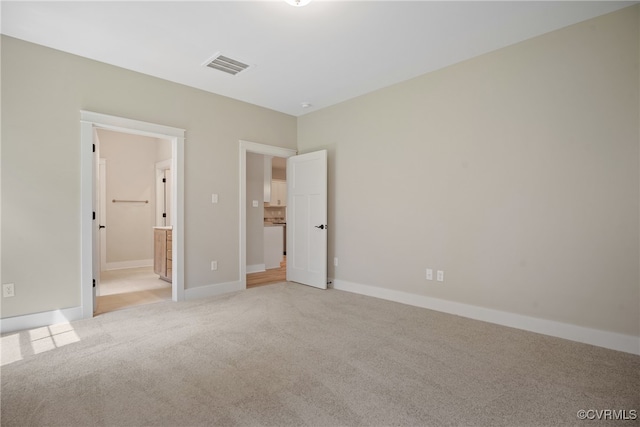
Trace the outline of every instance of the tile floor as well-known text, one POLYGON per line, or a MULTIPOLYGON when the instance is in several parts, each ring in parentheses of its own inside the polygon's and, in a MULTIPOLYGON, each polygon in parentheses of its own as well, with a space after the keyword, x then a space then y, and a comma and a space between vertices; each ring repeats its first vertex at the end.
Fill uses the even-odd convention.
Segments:
POLYGON ((135 268, 105 271, 101 272, 99 291, 99 296, 118 294, 139 291, 152 290, 164 288, 171 288, 171 284, 163 280, 159 279, 158 275, 153 273, 153 267, 142 267, 140 268, 135 268))
POLYGON ((105 271, 101 272, 101 277, 97 300, 96 315, 139 305, 171 300, 171 284, 158 278, 158 275, 154 274, 152 267, 139 268, 105 271))

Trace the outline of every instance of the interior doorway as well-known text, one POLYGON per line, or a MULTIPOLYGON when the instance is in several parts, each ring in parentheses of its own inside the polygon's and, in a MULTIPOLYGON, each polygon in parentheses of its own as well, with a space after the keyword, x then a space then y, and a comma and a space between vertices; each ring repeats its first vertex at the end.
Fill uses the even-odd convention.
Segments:
MULTIPOLYGON (((283 163, 289 157, 296 154, 295 150, 287 149, 246 141, 240 141, 240 210, 241 214, 240 241, 240 269, 239 273, 243 288, 248 288, 247 273, 260 273, 280 269, 280 272, 275 271, 275 275, 284 273, 286 278, 286 260, 283 256, 284 263, 278 267, 267 270, 263 253, 261 262, 256 262, 254 257, 252 263, 247 263, 247 236, 248 224, 254 223, 259 233, 263 233, 265 218, 265 193, 267 189, 267 184, 271 184, 270 173, 265 178, 265 171, 272 172, 272 169, 263 165, 272 165, 272 158, 281 158, 283 163), (248 162, 261 162, 260 173, 254 178, 261 181, 263 185, 255 185, 248 194, 247 184, 249 171, 248 162), (253 154, 261 156, 252 159, 253 154), (248 219, 254 217, 253 222, 248 219)), ((283 213, 277 218, 283 218, 286 223, 286 216, 284 209, 280 209, 283 213)), ((285 233, 281 223, 279 227, 281 233, 285 233)), ((264 234, 259 241, 264 246, 264 234)), ((286 171, 282 171, 285 173, 283 182, 286 182, 286 171)), ((280 252, 284 254, 284 247, 280 252)), ((272 186, 268 185, 270 191, 272 186)))
POLYGON ((261 286, 286 281, 286 232, 287 210, 286 159, 281 157, 276 157, 249 152, 247 156, 247 272, 246 280, 247 288, 261 286))
POLYGON ((327 149, 299 155, 293 150, 264 145, 240 140, 240 210, 241 214, 240 229, 240 278, 243 288, 247 288, 247 212, 249 204, 252 208, 259 205, 259 201, 247 199, 247 174, 249 153, 255 153, 287 159, 287 253, 286 280, 323 289, 327 289, 327 162, 327 149))
POLYGON ((100 280, 96 280, 96 302, 95 313, 99 314, 139 305, 171 300, 172 292, 170 278, 155 274, 154 233, 156 227, 171 229, 170 200, 170 178, 172 155, 171 140, 96 128, 96 151, 100 158, 99 188, 100 192, 98 220, 100 245, 100 280))
MULTIPOLYGON (((80 127, 81 131, 81 228, 82 232, 81 253, 81 305, 83 318, 91 318, 94 314, 96 291, 100 281, 100 224, 96 217, 99 210, 99 142, 96 131, 100 129, 169 140, 171 153, 171 203, 172 231, 173 237, 169 244, 173 255, 171 275, 172 282, 171 291, 171 300, 176 301, 184 300, 184 234, 184 206, 184 130, 151 123, 86 111, 81 111, 80 127)), ((144 199, 132 198, 137 203, 144 199)))

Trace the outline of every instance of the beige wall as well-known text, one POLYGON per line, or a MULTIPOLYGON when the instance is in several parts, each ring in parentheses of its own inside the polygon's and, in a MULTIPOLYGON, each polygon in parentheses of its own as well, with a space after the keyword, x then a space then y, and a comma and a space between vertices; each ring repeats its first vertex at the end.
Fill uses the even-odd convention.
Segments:
MULTIPOLYGON (((105 230, 107 251, 106 256, 107 263, 140 261, 153 259, 153 227, 155 223, 155 170, 156 156, 159 146, 159 139, 98 129, 100 156, 106 160, 106 226, 105 230), (113 200, 146 200, 150 203, 113 203, 113 200)), ((166 141, 166 145, 171 143, 166 141)))
MULTIPOLYGON (((329 149, 329 255, 339 257, 340 266, 329 270, 334 278, 626 334, 640 335, 640 254, 639 95, 640 19, 638 6, 557 31, 297 119, 299 152, 329 149), (426 267, 445 270, 445 283, 424 281, 426 267)), ((296 149, 296 119, 290 116, 3 36, 1 69, 2 103, 2 283, 16 283, 16 297, 2 300, 2 318, 80 305, 80 184, 79 109, 83 109, 187 129, 185 155, 185 279, 187 288, 238 280, 238 139, 242 139, 296 149), (221 203, 211 204, 211 193, 219 193, 221 203), (218 260, 219 271, 209 271, 212 259, 218 260)))
POLYGON ((157 151, 156 152, 156 162, 161 162, 159 161, 167 160, 172 158, 172 146, 171 141, 167 139, 163 139, 155 138, 157 151))
POLYGON ((264 203, 264 155, 248 152, 246 160, 246 172, 247 176, 246 187, 246 220, 247 218, 246 231, 247 242, 246 251, 246 262, 248 266, 264 264, 264 203), (253 200, 258 200, 258 207, 252 207, 253 200))
POLYGON ((272 171, 272 179, 285 180, 286 180, 286 168, 273 168, 272 171))
POLYGON ((339 257, 339 268, 330 267, 330 275, 340 280, 396 290, 624 334, 640 335, 639 218, 639 42, 638 7, 633 7, 538 37, 302 117, 298 121, 298 149, 303 153, 322 148, 329 149, 329 257, 339 257), (445 283, 424 280, 426 268, 445 270, 445 283))
POLYGON ((289 148, 296 147, 296 119, 291 116, 202 91, 7 37, 2 35, 1 83, 2 87, 2 283, 15 283, 16 297, 2 300, 2 316, 7 317, 80 306, 80 109, 186 129, 185 157, 185 285, 187 289, 218 283, 239 281, 239 139, 289 148), (211 204, 211 193, 219 193, 219 204, 211 204), (210 271, 210 260, 218 260, 218 271, 210 271))

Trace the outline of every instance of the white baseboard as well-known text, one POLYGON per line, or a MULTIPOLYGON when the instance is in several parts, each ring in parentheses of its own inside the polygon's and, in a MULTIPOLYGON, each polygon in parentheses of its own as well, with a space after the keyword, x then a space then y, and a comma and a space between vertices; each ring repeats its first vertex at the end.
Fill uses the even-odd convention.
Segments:
POLYGON ((246 269, 246 273, 248 274, 252 273, 261 272, 267 271, 266 270, 265 264, 258 264, 254 265, 247 265, 246 269))
POLYGON ((460 316, 524 330, 579 342, 634 354, 640 355, 640 337, 593 329, 570 324, 506 312, 435 298, 399 291, 335 279, 331 288, 374 297, 460 316))
POLYGON ((76 320, 82 319, 82 307, 74 307, 70 308, 50 311, 12 317, 0 319, 0 333, 5 333, 53 325, 53 324, 70 322, 76 320))
POLYGON ((147 267, 153 266, 154 259, 145 259, 143 260, 137 260, 106 263, 106 270, 114 270, 134 268, 147 267))
POLYGON ((201 298, 216 296, 221 294, 243 290, 247 289, 240 280, 234 282, 230 282, 208 285, 186 289, 184 291, 185 300, 191 300, 201 298))

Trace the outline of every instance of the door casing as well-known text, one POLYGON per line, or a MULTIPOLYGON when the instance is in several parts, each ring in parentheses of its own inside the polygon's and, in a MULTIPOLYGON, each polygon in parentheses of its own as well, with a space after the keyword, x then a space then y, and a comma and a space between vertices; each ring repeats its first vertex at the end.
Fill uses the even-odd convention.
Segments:
POLYGON ((93 259, 93 227, 97 225, 93 219, 93 201, 95 189, 93 183, 94 166, 93 161, 94 130, 100 128, 120 132, 170 140, 172 145, 172 187, 173 251, 172 301, 179 301, 184 300, 184 150, 185 130, 177 128, 82 110, 80 111, 81 167, 80 223, 81 231, 81 306, 83 318, 93 318, 93 280, 94 276, 93 259))

